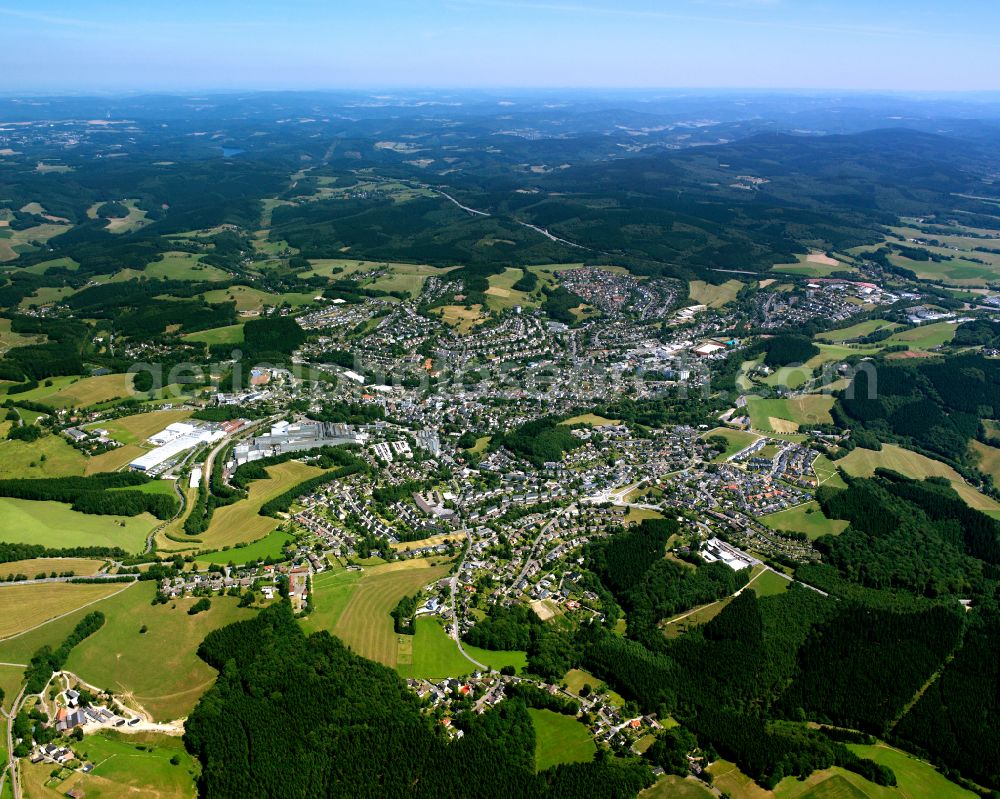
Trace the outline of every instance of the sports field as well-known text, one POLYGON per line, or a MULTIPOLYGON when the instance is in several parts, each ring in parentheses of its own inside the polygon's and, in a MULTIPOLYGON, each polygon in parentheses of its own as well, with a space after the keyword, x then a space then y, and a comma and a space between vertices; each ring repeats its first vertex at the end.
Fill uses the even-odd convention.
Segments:
POLYGON ((797 532, 803 533, 811 540, 830 534, 837 535, 849 526, 847 520, 829 519, 824 515, 817 502, 812 501, 797 506, 760 517, 760 521, 775 530, 797 532))
POLYGON ((73 649, 66 667, 89 683, 121 693, 139 704, 157 720, 175 719, 187 715, 214 680, 215 671, 196 656, 197 649, 207 632, 255 614, 252 609, 237 607, 238 600, 233 597, 212 597, 210 610, 191 616, 186 612, 197 599, 189 597, 154 606, 150 603, 157 590, 154 582, 141 582, 101 604, 100 610, 106 615, 106 623, 102 628, 73 649), (149 628, 145 634, 139 632, 144 624, 149 628))
POLYGON ((914 479, 921 479, 931 476, 938 476, 947 478, 959 495, 971 507, 992 514, 1000 513, 1000 504, 966 484, 961 476, 950 466, 893 444, 884 444, 879 452, 858 447, 836 463, 849 474, 856 476, 871 476, 876 468, 880 467, 892 470, 914 479))
POLYGON ((84 407, 116 399, 132 396, 134 375, 126 374, 110 374, 93 377, 82 377, 68 376, 51 378, 35 389, 16 395, 17 399, 38 402, 55 408, 84 407))
POLYGON ((42 583, 38 584, 5 584, 0 587, 0 639, 16 635, 97 600, 104 599, 122 590, 123 584, 117 583, 77 584, 67 583, 42 583))
POLYGON ((712 437, 718 436, 727 440, 727 448, 712 460, 715 462, 722 462, 745 448, 761 437, 757 434, 746 431, 723 427, 717 427, 702 434, 701 439, 706 440, 712 437))
POLYGON ((528 712, 531 717, 536 734, 535 759, 536 771, 541 771, 562 763, 588 762, 593 759, 596 752, 596 745, 587 728, 573 717, 557 713, 550 710, 529 708, 528 712))
POLYGON ((109 516, 80 513, 71 509, 70 505, 51 501, 37 501, 0 497, 0 527, 7 542, 39 544, 52 548, 83 546, 120 547, 129 552, 143 551, 146 536, 159 522, 150 514, 144 513, 134 517, 109 516))
POLYGON ((689 281, 689 296, 693 304, 703 304, 713 308, 718 308, 734 300, 744 284, 736 280, 729 280, 722 284, 712 284, 699 280, 689 281))
POLYGON ((447 574, 450 564, 431 565, 432 561, 424 559, 413 559, 367 568, 356 577, 357 572, 343 572, 343 577, 332 576, 320 582, 318 577, 314 589, 316 610, 303 623, 307 630, 327 629, 353 648, 356 653, 392 667, 397 665, 398 642, 389 613, 403 597, 417 593, 422 587, 438 580, 447 574))
MULTIPOLYGON (((423 679, 436 679, 463 676, 478 668, 460 652, 457 645, 437 619, 429 617, 422 617, 416 620, 416 634, 412 636, 398 636, 402 641, 399 646, 397 669, 402 676, 423 679)), ((526 653, 518 651, 491 651, 463 644, 466 651, 472 659, 495 670, 511 665, 519 672, 527 665, 526 653)))
POLYGON ((41 573, 49 574, 54 571, 58 574, 71 571, 77 576, 85 576, 95 574, 105 561, 100 559, 74 558, 37 558, 33 559, 16 561, 0 564, 0 579, 12 574, 22 574, 32 578, 41 573))
POLYGON ((31 764, 25 760, 22 769, 24 787, 29 798, 72 795, 91 799, 122 799, 126 797, 149 797, 153 799, 193 799, 197 794, 195 781, 200 769, 196 760, 187 753, 181 738, 149 733, 124 734, 108 730, 87 737, 73 748, 82 757, 96 765, 90 773, 72 772, 62 782, 49 780, 52 764, 31 764), (177 766, 170 762, 173 757, 179 760, 177 766))
POLYGON ((250 485, 248 498, 218 509, 214 513, 208 530, 197 536, 203 542, 201 549, 220 549, 224 546, 252 542, 265 537, 279 525, 279 519, 259 515, 258 511, 265 502, 307 479, 321 474, 323 470, 297 461, 290 461, 267 468, 270 479, 253 481, 250 485))

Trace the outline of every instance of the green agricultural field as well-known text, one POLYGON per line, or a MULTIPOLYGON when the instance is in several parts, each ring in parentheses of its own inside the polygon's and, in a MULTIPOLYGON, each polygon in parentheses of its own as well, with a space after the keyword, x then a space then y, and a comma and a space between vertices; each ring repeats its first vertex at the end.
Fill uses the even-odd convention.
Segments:
POLYGON ((882 343, 882 346, 896 344, 907 344, 911 350, 925 350, 934 348, 950 342, 953 338, 957 326, 945 321, 923 325, 913 328, 900 331, 895 333, 882 343))
POLYGON ((535 756, 536 771, 541 771, 562 763, 588 762, 593 759, 596 752, 596 745, 588 729, 573 717, 547 710, 530 708, 528 712, 534 725, 536 737, 535 756))
POLYGON ((773 387, 781 387, 793 390, 799 389, 809 380, 814 377, 823 366, 855 356, 873 355, 880 351, 880 346, 869 346, 819 343, 820 352, 800 366, 791 365, 778 368, 761 382, 773 387))
POLYGON ((290 461, 267 468, 269 479, 251 482, 247 498, 218 509, 214 513, 208 529, 197 537, 202 540, 204 549, 220 549, 225 546, 254 542, 270 534, 279 524, 279 519, 259 515, 259 510, 264 503, 292 488, 302 481, 322 474, 322 470, 297 461, 290 461))
POLYGON ((4 695, 3 701, 0 705, 5 713, 9 711, 13 702, 19 691, 21 686, 24 682, 24 665, 0 665, 0 690, 2 690, 4 695))
POLYGON ((141 273, 150 278, 160 278, 168 280, 191 281, 197 282, 208 281, 222 281, 228 279, 228 274, 219 268, 201 263, 202 255, 182 252, 168 252, 163 254, 160 260, 149 263, 141 273))
POLYGON ((0 479, 31 477, 34 478, 84 475, 89 460, 84 454, 73 448, 62 435, 46 435, 35 442, 0 439, 0 479))
POLYGON ((122 583, 52 583, 18 584, 0 584, 0 640, 21 634, 39 625, 122 591, 122 583))
POLYGON ((80 577, 95 574, 106 561, 100 559, 78 558, 35 558, 26 560, 14 561, 0 564, 0 580, 10 575, 23 574, 33 579, 39 572, 49 574, 54 571, 58 574, 72 572, 80 577))
POLYGON ((948 780, 928 763, 900 750, 884 744, 867 746, 857 745, 847 746, 859 756, 873 760, 892 769, 897 777, 899 794, 910 799, 972 799, 975 795, 948 780))
POLYGON ((315 295, 310 293, 297 293, 275 294, 262 291, 258 289, 243 285, 236 285, 226 289, 213 289, 200 296, 210 303, 235 302, 237 312, 242 313, 260 311, 266 306, 277 307, 287 302, 291 307, 300 307, 312 303, 315 295))
POLYGON ((539 305, 539 300, 527 292, 513 289, 513 285, 522 278, 524 271, 519 268, 509 267, 503 272, 489 277, 489 287, 486 292, 488 307, 494 310, 502 310, 519 305, 525 307, 533 307, 539 305))
MULTIPOLYGON (((58 647, 72 631, 75 625, 88 613, 94 610, 101 610, 106 599, 98 601, 87 607, 83 607, 32 628, 28 631, 0 641, 0 662, 27 663, 40 647, 47 645, 54 649, 58 647)), ((123 590, 129 586, 116 583, 118 589, 123 590)))
POLYGON ((350 571, 340 568, 315 575, 312 579, 312 612, 301 620, 302 627, 309 633, 321 630, 334 631, 343 612, 365 572, 359 571, 350 571))
POLYGON ((215 671, 196 656, 197 648, 208 632, 253 615, 253 609, 237 607, 238 600, 233 597, 212 597, 210 609, 192 617, 186 611, 197 600, 192 597, 178 599, 165 604, 151 605, 157 586, 152 582, 139 582, 100 605, 107 618, 103 627, 74 648, 66 667, 91 684, 112 690, 139 704, 157 720, 175 719, 187 715, 214 680, 215 671), (148 628, 146 634, 139 631, 144 625, 148 628))
MULTIPOLYGON (((461 676, 476 670, 476 666, 460 652, 457 645, 438 620, 428 617, 423 617, 416 620, 416 634, 411 638, 406 636, 401 646, 396 669, 402 676, 420 679, 435 679, 461 676)), ((487 650, 463 644, 466 651, 472 659, 497 671, 506 666, 512 666, 519 672, 527 666, 526 653, 517 651, 508 652, 487 650)))
POLYGON ((750 586, 758 598, 785 593, 791 584, 791 581, 769 569, 763 569, 753 579, 750 586))
POLYGON ((1000 484, 1000 449, 985 444, 973 439, 970 443, 970 450, 978 459, 978 467, 984 472, 992 476, 995 484, 1000 484))
POLYGON ((3 537, 7 542, 39 544, 52 548, 86 546, 120 547, 129 552, 139 552, 143 550, 147 534, 160 522, 148 513, 133 517, 110 516, 79 513, 66 504, 52 501, 36 501, 2 497, 0 501, 0 530, 4 530, 3 537))
MULTIPOLYGON (((572 669, 564 675, 562 682, 566 684, 568 690, 572 693, 578 695, 585 684, 589 684, 595 692, 603 681, 586 671, 581 669, 572 669)), ((606 693, 612 704, 621 707, 625 705, 625 700, 617 693, 609 689, 606 693)))
POLYGON ((921 479, 931 476, 939 476, 948 479, 956 491, 969 506, 992 515, 1000 512, 1000 504, 991 498, 977 491, 966 483, 958 472, 946 464, 892 444, 884 444, 879 452, 858 447, 836 463, 852 476, 871 476, 878 467, 892 470, 914 479, 921 479))
POLYGON ((747 400, 747 408, 753 428, 760 431, 779 433, 793 433, 799 431, 800 427, 833 422, 829 412, 834 403, 834 397, 827 395, 816 395, 810 394, 786 399, 763 399, 754 397, 747 400))
POLYGON ((751 432, 723 427, 718 427, 708 431, 700 437, 704 440, 717 436, 727 439, 727 445, 726 450, 714 458, 712 462, 723 462, 733 455, 739 452, 761 437, 751 432))
POLYGON ((231 562, 240 565, 254 561, 269 558, 279 558, 282 554, 284 547, 293 540, 291 535, 276 530, 264 538, 245 546, 231 548, 227 550, 219 550, 198 555, 197 560, 199 566, 207 566, 213 564, 227 564, 231 562))
POLYGON ((709 799, 715 796, 703 783, 693 778, 684 778, 673 775, 666 775, 658 779, 655 784, 638 794, 638 799, 709 799))
POLYGON ((848 525, 848 521, 836 519, 828 519, 823 513, 816 501, 811 501, 797 506, 760 517, 760 521, 772 529, 780 531, 787 531, 804 533, 810 540, 829 534, 836 535, 843 531, 848 525))
POLYGON ((689 281, 689 296, 693 304, 703 304, 713 308, 719 308, 734 300, 744 284, 736 280, 729 280, 722 284, 712 284, 699 280, 689 281))
POLYGON ((0 354, 13 347, 29 345, 43 342, 47 337, 43 335, 27 334, 16 333, 11 330, 12 323, 10 319, 0 319, 0 354))
POLYGON ((838 344, 848 340, 868 335, 878 330, 889 329, 897 329, 900 325, 881 319, 871 319, 845 327, 816 334, 815 339, 822 342, 838 344))
POLYGON ((58 409, 72 407, 85 407, 112 400, 131 397, 134 393, 133 386, 134 374, 109 374, 95 377, 59 377, 51 378, 35 389, 16 395, 19 401, 27 400, 44 404, 58 409))
POLYGON ((171 424, 188 419, 193 411, 172 409, 132 415, 86 425, 86 429, 93 429, 97 428, 107 430, 109 437, 123 444, 142 444, 151 436, 161 431, 171 424))
POLYGON ((817 479, 817 485, 826 485, 833 488, 847 488, 846 484, 838 471, 837 465, 826 456, 820 453, 813 463, 813 469, 817 479))
POLYGON ((837 272, 851 272, 855 271, 849 264, 842 262, 835 258, 831 258, 821 253, 816 253, 807 255, 799 255, 797 263, 774 265, 771 271, 775 272, 813 278, 826 278, 837 272))
POLYGON ((420 294, 428 277, 434 275, 444 275, 450 270, 431 266, 411 264, 391 264, 387 275, 380 277, 373 281, 363 283, 364 287, 384 291, 399 291, 406 292, 409 296, 414 297, 420 294))
POLYGON ((620 420, 610 419, 591 413, 586 413, 569 418, 560 423, 567 426, 581 424, 596 427, 607 425, 617 425, 620 420))
POLYGON ((74 771, 53 790, 41 787, 51 770, 51 764, 25 764, 25 787, 32 786, 30 796, 63 795, 85 796, 89 799, 117 799, 128 796, 144 796, 159 799, 193 799, 197 794, 195 781, 201 769, 196 760, 186 752, 182 738, 151 733, 123 733, 107 730, 86 737, 84 742, 74 747, 80 756, 96 765, 89 775, 74 771), (170 762, 174 757, 181 761, 176 765, 170 762))
POLYGON ((184 341, 200 342, 210 345, 233 344, 240 344, 244 342, 244 335, 243 324, 234 324, 190 333, 183 336, 184 341))
POLYGON ((390 613, 402 597, 416 594, 421 588, 446 576, 450 565, 447 561, 435 566, 427 559, 414 559, 367 567, 354 584, 344 588, 338 580, 348 581, 354 578, 329 578, 332 585, 322 585, 316 596, 317 611, 306 622, 306 629, 327 629, 353 648, 356 653, 392 667, 397 666, 400 636, 395 634, 390 613), (323 610, 324 595, 326 595, 329 610, 323 610), (332 621, 332 628, 324 626, 332 621))

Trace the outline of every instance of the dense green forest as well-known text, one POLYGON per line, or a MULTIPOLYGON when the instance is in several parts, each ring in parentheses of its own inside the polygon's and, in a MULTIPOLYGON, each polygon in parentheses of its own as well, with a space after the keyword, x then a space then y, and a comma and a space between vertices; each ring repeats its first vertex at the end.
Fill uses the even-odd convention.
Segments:
POLYGON ((282 795, 302 798, 327 795, 449 797, 549 797, 610 799, 633 796, 653 781, 648 767, 637 762, 603 758, 534 773, 534 732, 521 701, 513 699, 480 716, 463 712, 453 722, 465 735, 451 742, 441 726, 419 712, 419 701, 392 670, 357 656, 326 632, 305 637, 284 602, 262 611, 257 617, 211 632, 199 650, 202 657, 221 672, 216 682, 187 719, 184 744, 203 763, 198 790, 205 797, 282 795))

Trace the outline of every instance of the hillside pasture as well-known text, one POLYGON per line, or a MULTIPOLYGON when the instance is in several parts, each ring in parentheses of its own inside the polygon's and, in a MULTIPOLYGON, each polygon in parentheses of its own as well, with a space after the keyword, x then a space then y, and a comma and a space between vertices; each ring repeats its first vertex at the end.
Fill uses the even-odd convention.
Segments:
POLYGON ((72 447, 66 438, 61 435, 52 434, 43 436, 34 442, 0 439, 0 479, 19 478, 29 477, 34 478, 72 476, 83 475, 88 464, 87 456, 72 447))
POLYGON ((886 329, 893 330, 898 329, 901 325, 881 319, 870 319, 846 327, 819 333, 814 337, 817 341, 836 344, 840 344, 852 339, 861 338, 877 331, 886 329))
POLYGON ((714 284, 699 280, 690 281, 688 285, 690 298, 693 304, 703 304, 713 308, 719 308, 733 301, 744 284, 737 280, 733 279, 721 284, 714 284))
POLYGON ((828 519, 823 513, 816 501, 811 501, 800 505, 760 517, 760 521, 772 529, 779 531, 787 531, 804 533, 809 539, 813 540, 827 534, 836 535, 843 531, 848 525, 847 521, 835 519, 828 519))
POLYGON ((0 584, 0 639, 9 638, 96 601, 105 599, 123 590, 123 585, 119 583, 101 583, 89 584, 55 583, 19 584, 0 584))
POLYGON ((163 430, 169 425, 187 419, 191 416, 192 410, 176 409, 154 411, 122 417, 115 419, 87 424, 84 429, 107 429, 109 437, 123 444, 142 444, 151 436, 163 430))
POLYGON ((65 667, 84 680, 99 687, 109 689, 140 705, 156 720, 169 720, 187 715, 214 680, 216 672, 196 655, 197 649, 207 633, 236 621, 251 617, 255 610, 237 607, 238 599, 231 597, 211 597, 211 609, 192 616, 186 612, 197 600, 193 597, 180 598, 164 604, 151 605, 158 586, 151 582, 140 582, 103 603, 100 608, 106 617, 105 625, 74 648, 65 667), (148 628, 146 634, 139 631, 144 625, 148 628))
POLYGON ((588 762, 593 759, 596 752, 596 745, 588 729, 574 717, 561 714, 550 710, 529 708, 528 712, 531 717, 536 736, 535 755, 535 764, 536 772, 564 763, 588 762))
POLYGON ((701 439, 706 440, 713 437, 721 437, 727 440, 726 449, 712 460, 715 462, 723 462, 759 439, 759 435, 751 432, 724 427, 717 427, 702 434, 701 439))
MULTIPOLYGON (((415 559, 366 568, 337 613, 331 632, 353 648, 356 653, 394 668, 398 664, 398 642, 389 613, 403 597, 415 594, 424 586, 437 581, 447 574, 450 564, 446 562, 436 565, 425 559, 415 559)), ((340 601, 344 598, 338 595, 334 601, 340 601)))
POLYGON ((801 427, 832 422, 830 411, 834 403, 833 396, 808 394, 786 399, 775 399, 749 398, 747 405, 752 427, 763 432, 786 433, 796 433, 801 427))
POLYGON ((962 499, 971 507, 991 515, 1000 514, 1000 504, 966 484, 960 474, 951 467, 941 462, 892 444, 883 444, 879 452, 858 447, 843 458, 836 462, 844 471, 853 476, 871 476, 877 468, 890 469, 913 479, 922 479, 932 476, 945 477, 962 499))
POLYGON ((244 324, 231 325, 208 329, 183 335, 184 341, 199 342, 209 345, 234 344, 240 344, 244 342, 244 324))
POLYGON ((81 558, 55 558, 38 558, 7 562, 0 565, 0 580, 10 575, 24 574, 30 579, 41 573, 48 575, 52 573, 61 574, 72 571, 75 576, 88 576, 97 573, 101 567, 106 561, 101 559, 81 558))
POLYGON ((129 552, 139 552, 143 550, 147 534, 160 522, 147 512, 134 517, 86 514, 72 510, 70 505, 52 501, 39 501, 0 497, 0 528, 3 532, 3 539, 8 542, 38 544, 51 548, 86 546, 119 547, 129 552))
POLYGON ((279 523, 277 518, 259 515, 259 510, 264 503, 290 489, 300 482, 322 474, 323 470, 297 461, 290 461, 267 468, 269 479, 252 481, 247 498, 230 505, 215 510, 208 530, 196 536, 204 542, 201 548, 216 549, 241 543, 248 543, 263 538, 275 530, 279 523))
POLYGON ((17 395, 17 400, 37 402, 58 409, 73 407, 85 407, 113 400, 131 397, 135 393, 133 388, 134 374, 108 374, 94 377, 57 377, 47 380, 37 388, 17 395))
POLYGON ((519 672, 527 665, 526 653, 517 651, 493 651, 462 644, 472 661, 463 655, 455 642, 436 618, 422 617, 416 620, 416 634, 412 636, 399 636, 400 640, 396 667, 401 676, 419 679, 437 679, 462 676, 478 669, 472 660, 497 670, 509 665, 519 672))

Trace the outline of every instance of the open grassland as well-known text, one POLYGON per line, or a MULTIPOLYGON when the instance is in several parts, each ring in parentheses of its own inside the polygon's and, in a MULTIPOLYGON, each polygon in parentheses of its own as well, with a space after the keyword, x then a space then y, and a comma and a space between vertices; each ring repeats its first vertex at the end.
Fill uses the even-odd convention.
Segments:
POLYGON ((747 406, 752 428, 766 432, 785 433, 797 432, 800 427, 833 422, 829 412, 834 403, 834 397, 827 395, 814 395, 810 394, 786 399, 771 399, 749 398, 747 406))
POLYGON ((181 738, 151 733, 120 733, 113 731, 103 731, 89 736, 73 748, 82 757, 96 765, 90 773, 72 772, 62 781, 50 780, 51 764, 23 764, 22 770, 24 787, 30 799, 71 795, 93 799, 124 799, 129 796, 153 799, 192 799, 197 795, 196 779, 201 769, 196 760, 186 752, 181 738), (176 766, 171 761, 174 757, 180 762, 176 766))
POLYGON ((580 424, 595 427, 606 425, 617 425, 621 420, 610 419, 591 413, 587 413, 568 418, 559 424, 568 426, 580 424))
MULTIPOLYGON (((94 610, 101 610, 106 598, 86 607, 81 607, 64 616, 57 617, 47 622, 39 622, 39 626, 31 629, 27 632, 0 641, 0 661, 4 662, 27 663, 39 648, 46 645, 56 649, 72 631, 76 624, 88 613, 94 610)), ((119 590, 125 590, 129 585, 115 584, 119 590)))
POLYGON ((22 230, 14 230, 8 227, 0 228, 0 262, 15 261, 21 254, 32 252, 52 238, 68 231, 71 226, 60 223, 48 222, 22 230))
POLYGON ((722 284, 712 284, 699 280, 689 281, 689 296, 693 304, 703 304, 713 308, 721 307, 734 300, 744 284, 736 280, 729 280, 722 284))
POLYGON ((57 287, 47 286, 38 288, 36 291, 22 299, 17 306, 22 309, 28 309, 34 307, 40 307, 56 304, 77 291, 70 286, 63 286, 57 287))
POLYGON ((880 451, 857 448, 836 463, 849 474, 855 476, 871 476, 878 467, 895 471, 914 479, 936 476, 947 478, 958 494, 970 507, 992 514, 1000 513, 1000 504, 966 484, 961 476, 950 466, 893 444, 883 444, 880 451))
POLYGON ((24 665, 0 665, 0 689, 4 693, 2 707, 5 712, 9 711, 24 681, 24 665))
POLYGON ((663 514, 657 511, 646 508, 639 508, 629 507, 623 519, 623 523, 627 526, 634 524, 639 524, 643 521, 648 520, 655 520, 664 518, 663 514))
POLYGON ((957 325, 944 321, 920 326, 900 331, 895 333, 882 343, 883 345, 902 344, 907 344, 911 350, 925 350, 934 348, 950 342, 954 337, 957 325))
MULTIPOLYGON (((566 684, 568 690, 572 693, 578 695, 585 684, 589 684, 595 692, 604 682, 583 669, 571 669, 564 676, 562 682, 566 684)), ((624 706, 625 702, 624 698, 615 691, 608 689, 605 692, 612 704, 618 707, 624 706)))
POLYGON ((805 534, 811 540, 827 535, 837 535, 847 529, 847 522, 842 519, 829 519, 824 516, 818 502, 808 502, 804 504, 759 517, 761 521, 773 530, 779 530, 805 534))
POLYGON ((293 307, 299 307, 313 302, 314 293, 296 293, 274 294, 244 285, 236 285, 225 289, 214 289, 201 295, 207 302, 215 304, 229 302, 235 302, 236 311, 240 313, 259 312, 266 306, 277 307, 286 302, 293 307))
POLYGON ((978 466, 984 472, 992 476, 995 484, 1000 484, 1000 449, 985 444, 973 439, 970 443, 970 449, 978 458, 978 466))
POLYGON ((814 501, 763 516, 759 520, 774 530, 798 532, 804 533, 811 541, 828 534, 837 535, 849 526, 847 520, 829 519, 823 514, 818 503, 814 501))
POLYGON ((488 307, 495 310, 501 310, 519 305, 523 307, 532 307, 539 304, 539 300, 527 292, 513 289, 513 285, 522 278, 524 273, 521 268, 509 267, 499 274, 488 276, 489 287, 486 292, 488 307))
POLYGON ((871 319, 845 327, 816 334, 815 339, 818 341, 839 344, 851 339, 862 337, 882 329, 896 329, 900 325, 881 319, 871 319))
POLYGON ((807 255, 799 255, 797 263, 777 264, 772 267, 773 272, 795 275, 812 278, 825 278, 835 273, 842 272, 852 272, 856 271, 850 265, 821 253, 811 253, 807 255))
POLYGON ((32 477, 33 478, 71 476, 84 475, 88 460, 85 455, 72 447, 62 435, 46 435, 33 442, 14 440, 0 440, 0 479, 32 477))
POLYGON ((111 420, 93 423, 86 426, 87 429, 99 428, 107 430, 109 437, 123 444, 142 444, 151 436, 161 431, 170 424, 184 420, 191 416, 192 411, 188 410, 172 409, 155 411, 127 416, 111 420))
POLYGON ((251 482, 247 499, 218 509, 214 513, 208 530, 198 536, 203 542, 201 548, 220 549, 224 546, 252 542, 265 537, 279 525, 279 519, 259 515, 259 510, 264 503, 307 479, 322 474, 323 470, 297 461, 290 461, 267 468, 269 479, 251 482))
POLYGON ((442 306, 437 310, 440 317, 444 322, 452 327, 460 334, 468 334, 475 326, 485 318, 480 304, 474 304, 469 307, 458 305, 448 305, 442 306))
POLYGON ((130 444, 115 448, 106 452, 86 458, 84 474, 90 475, 102 472, 116 471, 148 451, 149 447, 142 447, 136 444, 130 444))
POLYGON ((813 463, 813 469, 817 479, 817 485, 825 485, 835 488, 847 488, 846 484, 838 471, 836 464, 823 454, 819 454, 813 463))
MULTIPOLYGON (((436 679, 466 675, 477 669, 476 665, 460 652, 457 645, 436 618, 422 617, 416 620, 416 634, 412 636, 397 636, 400 640, 396 669, 402 676, 420 679, 436 679)), ((519 672, 527 666, 526 653, 518 651, 495 651, 482 649, 463 644, 465 650, 472 659, 498 671, 505 666, 512 666, 519 672)))
POLYGON ((213 564, 227 564, 231 562, 240 565, 270 557, 277 558, 281 556, 283 549, 292 539, 291 535, 276 530, 264 538, 245 546, 231 548, 227 550, 220 550, 199 555, 197 559, 199 566, 207 566, 213 564))
POLYGON ((111 690, 140 705, 157 720, 175 719, 187 715, 214 680, 215 671, 196 655, 197 647, 210 631, 253 615, 253 609, 237 607, 238 600, 233 597, 211 597, 211 609, 192 616, 186 612, 197 600, 192 597, 178 599, 165 604, 151 605, 157 586, 152 582, 141 582, 103 603, 100 608, 107 618, 104 626, 73 649, 66 668, 91 684, 111 690), (139 632, 144 624, 148 629, 146 633, 139 632))
POLYGON ((587 728, 573 717, 557 713, 550 710, 530 708, 528 712, 531 717, 536 736, 535 755, 536 772, 564 763, 587 762, 593 759, 596 752, 596 746, 587 728))
POLYGON ((24 574, 30 579, 41 573, 48 575, 54 572, 61 574, 67 572, 72 572, 78 576, 87 576, 95 574, 106 561, 100 559, 78 558, 36 558, 26 560, 14 561, 0 564, 0 578, 4 578, 10 575, 24 574))
POLYGON ((133 386, 134 374, 109 374, 92 377, 58 377, 45 381, 53 385, 42 384, 37 388, 15 396, 20 401, 27 400, 44 404, 58 409, 72 407, 84 407, 116 399, 131 397, 134 393, 133 386))
POLYGON ((13 347, 22 346, 44 342, 47 336, 33 334, 29 335, 13 332, 11 329, 12 323, 10 319, 2 318, 0 321, 0 355, 13 347))
POLYGON ((716 436, 724 438, 727 442, 727 446, 724 452, 720 453, 713 461, 722 462, 733 455, 739 452, 761 437, 751 432, 723 427, 718 427, 708 431, 700 437, 704 440, 716 436))
POLYGON ((761 569, 752 580, 750 587, 758 598, 781 594, 788 590, 791 584, 790 580, 769 569, 761 569))
POLYGON ((320 276, 334 279, 355 278, 356 273, 387 270, 391 272, 397 268, 403 270, 410 268, 433 270, 443 273, 447 270, 429 266, 399 263, 342 258, 333 259, 310 259, 311 269, 300 273, 302 277, 320 276))
POLYGON ((874 355, 880 351, 880 346, 869 346, 819 343, 818 347, 820 351, 803 364, 784 366, 777 369, 761 381, 771 387, 781 387, 793 390, 798 389, 815 376, 824 365, 838 362, 853 356, 874 355))
POLYGON ((428 277, 435 275, 442 276, 447 273, 448 269, 425 265, 407 264, 391 264, 388 270, 388 274, 379 277, 373 281, 364 283, 364 287, 377 290, 386 291, 406 292, 409 296, 414 297, 420 294, 428 277))
POLYGON ((315 632, 321 630, 333 631, 336 627, 341 615, 351 598, 359 582, 366 573, 361 571, 350 571, 340 567, 312 576, 312 601, 313 611, 301 621, 303 628, 308 632, 315 632))
POLYGON ((183 252, 166 252, 160 259, 147 265, 142 274, 150 278, 160 278, 168 280, 191 281, 199 282, 204 281, 220 281, 228 279, 228 274, 219 268, 201 263, 202 255, 183 252))
POLYGON ((0 586, 0 639, 11 637, 98 600, 104 599, 122 590, 123 586, 119 583, 76 584, 71 583, 41 583, 37 584, 7 584, 0 586))
POLYGON ((404 552, 425 547, 437 545, 448 541, 457 542, 464 541, 466 537, 464 533, 460 532, 445 533, 429 536, 428 538, 411 541, 401 541, 390 544, 390 548, 398 552, 404 552))
POLYGON ((652 786, 638 794, 638 799, 709 799, 715 796, 704 784, 694 778, 684 778, 673 775, 666 775, 661 777, 652 786))
POLYGON ((200 342, 209 345, 232 344, 239 344, 244 342, 244 324, 234 324, 190 333, 183 336, 184 340, 194 342, 200 342))
POLYGON ((67 504, 51 501, 37 501, 3 497, 0 500, 0 528, 3 532, 3 539, 9 542, 39 544, 52 548, 86 546, 120 547, 129 552, 142 552, 147 534, 159 523, 152 515, 145 513, 132 517, 86 514, 75 511, 67 504))
POLYGON ((450 565, 447 561, 434 566, 430 560, 415 559, 366 568, 359 578, 330 578, 330 584, 322 584, 316 595, 317 611, 306 623, 307 629, 321 629, 318 625, 333 622, 332 628, 323 626, 353 648, 356 653, 392 667, 397 665, 398 642, 389 613, 402 597, 415 594, 424 586, 438 580, 447 574, 450 565), (324 593, 333 610, 327 611, 322 608, 324 593), (337 579, 354 582, 349 589, 340 584, 337 579))

